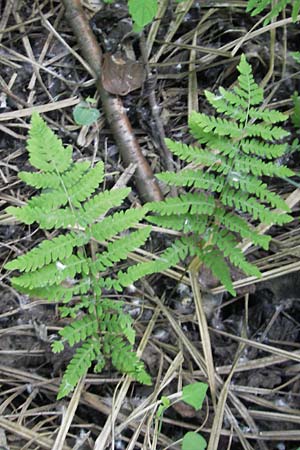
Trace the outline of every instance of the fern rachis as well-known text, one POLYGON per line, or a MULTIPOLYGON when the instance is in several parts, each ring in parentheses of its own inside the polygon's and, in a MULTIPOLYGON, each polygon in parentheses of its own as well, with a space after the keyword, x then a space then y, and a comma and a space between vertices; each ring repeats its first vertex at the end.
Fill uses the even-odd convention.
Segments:
POLYGON ((134 334, 131 317, 123 312, 122 301, 116 302, 102 297, 102 289, 116 288, 119 292, 125 286, 133 283, 146 274, 167 268, 168 263, 164 261, 135 264, 123 272, 115 273, 114 267, 119 261, 127 259, 127 255, 145 243, 151 231, 150 226, 127 233, 146 215, 146 208, 135 209, 107 214, 113 208, 120 206, 130 190, 126 188, 99 192, 99 186, 104 176, 103 163, 99 162, 92 168, 85 162, 73 163, 71 147, 64 148, 61 142, 38 115, 34 114, 32 118, 28 148, 31 163, 39 172, 20 172, 20 178, 32 186, 42 190, 40 194, 34 196, 21 208, 9 207, 8 211, 18 219, 27 224, 37 222, 43 230, 59 229, 62 233, 50 240, 45 240, 35 248, 7 264, 6 269, 17 270, 21 273, 11 279, 17 289, 30 295, 65 303, 61 310, 62 317, 70 317, 70 323, 59 332, 61 339, 53 342, 53 352, 60 352, 66 344, 72 346, 79 345, 65 372, 59 392, 58 398, 65 396, 73 389, 82 375, 93 365, 96 371, 102 371, 106 360, 110 358, 117 369, 126 372, 139 381, 145 383, 150 383, 150 378, 133 350, 134 334), (103 250, 95 254, 89 250, 89 244, 93 239, 103 250), (111 242, 115 237, 119 239, 115 242, 111 242), (76 303, 72 300, 77 295, 76 303))
POLYGON ((242 55, 238 69, 240 73, 237 84, 230 92, 220 87, 220 95, 215 95, 209 92, 205 93, 208 101, 222 116, 210 116, 203 113, 192 113, 189 119, 190 132, 198 142, 197 146, 183 144, 167 139, 166 143, 170 150, 182 160, 193 164, 177 173, 166 172, 157 176, 164 182, 183 188, 186 192, 160 203, 152 203, 150 207, 155 214, 147 219, 152 223, 183 232, 182 243, 187 247, 190 254, 212 270, 213 274, 224 284, 228 291, 234 293, 228 267, 227 260, 249 275, 260 276, 258 269, 247 262, 245 257, 238 247, 240 239, 246 238, 267 250, 270 237, 260 236, 248 222, 251 218, 259 222, 281 225, 290 221, 289 208, 279 195, 269 190, 265 182, 261 180, 261 176, 280 177, 289 177, 294 173, 285 166, 279 166, 272 160, 285 152, 286 145, 277 143, 277 139, 282 139, 289 134, 278 124, 286 119, 285 115, 278 111, 268 111, 261 108, 263 100, 263 91, 254 81, 251 67, 242 55))

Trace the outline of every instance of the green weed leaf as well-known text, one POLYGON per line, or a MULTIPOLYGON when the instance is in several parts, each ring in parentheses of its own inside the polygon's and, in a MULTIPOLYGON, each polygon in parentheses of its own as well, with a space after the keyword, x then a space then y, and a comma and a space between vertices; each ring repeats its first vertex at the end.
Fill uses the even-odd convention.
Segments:
POLYGON ((205 398, 208 387, 207 383, 197 382, 185 386, 183 387, 182 400, 189 405, 193 407, 197 410, 199 410, 202 408, 203 402, 205 398))
POLYGON ((290 52, 291 56, 293 57, 296 62, 300 64, 300 51, 296 51, 294 52, 290 52))
POLYGON ((162 396, 161 399, 162 404, 160 405, 159 406, 156 413, 156 418, 158 419, 162 417, 165 411, 170 405, 171 403, 168 397, 162 396))
POLYGON ((207 443, 205 439, 200 435, 194 432, 189 432, 185 434, 185 435, 182 442, 182 450, 203 450, 207 447, 207 443))
POLYGON ((151 22, 154 18, 157 12, 158 4, 157 0, 128 0, 128 6, 130 14, 134 22, 138 28, 142 28, 151 22))
POLYGON ((96 122, 100 116, 100 111, 90 106, 89 102, 80 102, 73 110, 73 115, 75 122, 79 125, 83 125, 87 126, 92 124, 96 122))

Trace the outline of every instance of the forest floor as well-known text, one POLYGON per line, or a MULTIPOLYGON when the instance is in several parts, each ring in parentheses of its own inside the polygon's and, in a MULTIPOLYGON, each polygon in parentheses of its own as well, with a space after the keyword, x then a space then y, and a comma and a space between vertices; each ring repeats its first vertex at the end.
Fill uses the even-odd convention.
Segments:
MULTIPOLYGON (((295 220, 284 227, 273 227, 268 231, 273 237, 269 252, 248 248, 249 257, 261 270, 264 276, 258 281, 236 280, 238 296, 232 299, 219 285, 203 293, 213 355, 213 365, 217 382, 217 407, 213 402, 209 392, 200 412, 180 401, 173 403, 165 412, 160 426, 156 413, 161 397, 179 393, 184 385, 198 381, 208 382, 204 361, 206 342, 201 339, 188 277, 183 277, 184 269, 175 269, 172 279, 162 274, 152 276, 124 294, 130 313, 134 317, 138 340, 146 333, 147 341, 142 357, 154 381, 153 387, 146 387, 125 379, 108 366, 99 376, 89 373, 73 395, 57 402, 56 397, 60 380, 71 353, 52 355, 50 343, 64 322, 59 316, 57 305, 18 294, 10 285, 10 273, 3 270, 0 282, 0 450, 51 449, 92 450, 98 438, 98 449, 133 450, 180 449, 182 436, 189 431, 199 431, 209 443, 209 449, 296 450, 300 445, 300 268, 299 189, 281 180, 271 186, 292 202, 295 220)), ((219 86, 230 87, 236 79, 240 54, 245 53, 252 66, 256 81, 264 84, 268 104, 290 114, 293 108, 292 93, 300 91, 300 70, 290 52, 300 50, 300 26, 291 22, 289 9, 269 26, 264 26, 260 16, 252 17, 246 12, 247 1, 209 1, 161 2, 166 8, 160 19, 146 29, 142 43, 147 55, 148 78, 141 87, 120 98, 143 153, 154 174, 170 166, 161 147, 164 136, 188 142, 187 116, 191 110, 209 111, 203 90, 216 91, 219 86)), ((42 230, 17 223, 5 210, 8 205, 20 206, 34 193, 18 179, 18 172, 29 167, 26 142, 32 111, 38 111, 65 143, 73 146, 75 160, 105 161, 106 185, 112 188, 126 168, 99 102, 100 118, 90 126, 78 126, 73 117, 73 108, 88 97, 99 98, 94 80, 64 14, 63 4, 59 1, 0 0, 0 255, 1 265, 39 243, 47 235, 42 230)), ((82 1, 96 38, 112 53, 124 46, 140 58, 140 36, 129 34, 125 39, 128 14, 123 3, 108 5, 101 1, 82 1)), ((134 206, 142 202, 132 177, 128 176, 128 185, 133 189, 129 200, 134 206)), ((152 247, 156 252, 168 238, 162 234, 153 234, 152 247)), ((295 170, 299 169, 299 157, 294 153, 286 156, 285 163, 295 170)), ((298 133, 288 119, 284 126, 291 132, 290 144, 298 133)), ((109 82, 118 77, 118 73, 107 75, 109 82)), ((174 159, 175 170, 181 165, 174 159)), ((122 77, 117 83, 125 86, 122 77)))

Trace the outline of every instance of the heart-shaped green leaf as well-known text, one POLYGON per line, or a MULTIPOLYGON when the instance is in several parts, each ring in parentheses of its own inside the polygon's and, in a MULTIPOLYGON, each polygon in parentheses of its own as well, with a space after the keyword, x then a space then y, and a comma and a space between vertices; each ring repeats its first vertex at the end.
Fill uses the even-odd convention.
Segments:
POLYGON ((80 125, 90 125, 95 122, 96 122, 100 115, 100 113, 97 109, 93 108, 86 102, 81 102, 74 108, 73 112, 73 116, 76 123, 80 125))
POLYGON ((182 398, 183 401, 191 406, 192 406, 197 410, 201 409, 204 401, 208 386, 206 383, 198 382, 196 382, 183 387, 183 391, 182 398))
POLYGON ((201 435, 194 432, 189 432, 185 434, 185 435, 182 442, 182 450, 203 450, 207 447, 207 443, 206 441, 201 435))

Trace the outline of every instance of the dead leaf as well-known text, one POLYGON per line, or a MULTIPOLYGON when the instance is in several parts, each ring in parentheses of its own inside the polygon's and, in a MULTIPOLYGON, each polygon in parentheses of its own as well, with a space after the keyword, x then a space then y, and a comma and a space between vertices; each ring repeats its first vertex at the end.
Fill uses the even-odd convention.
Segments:
POLYGON ((145 74, 143 65, 139 62, 133 61, 117 53, 113 54, 107 53, 103 55, 102 70, 102 83, 104 88, 110 93, 117 95, 125 96, 130 92, 135 90, 141 87, 143 83, 145 74))

